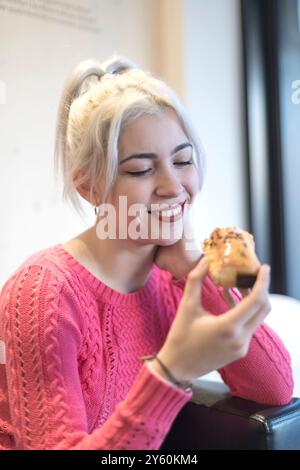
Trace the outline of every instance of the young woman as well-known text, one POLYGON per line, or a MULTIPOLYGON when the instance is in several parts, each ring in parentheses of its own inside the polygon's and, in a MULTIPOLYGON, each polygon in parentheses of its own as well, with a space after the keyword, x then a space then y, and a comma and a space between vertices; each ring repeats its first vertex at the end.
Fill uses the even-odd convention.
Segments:
POLYGON ((190 210, 203 179, 203 155, 196 135, 178 99, 165 84, 124 59, 113 59, 102 65, 88 60, 78 65, 67 80, 60 105, 57 132, 56 163, 63 172, 65 197, 80 209, 78 194, 90 202, 97 215, 95 225, 72 239, 34 254, 22 264, 4 285, 0 299, 0 334, 2 357, 0 368, 0 442, 3 449, 156 449, 160 447, 175 417, 192 395, 190 381, 217 368, 234 395, 267 404, 284 405, 291 399, 293 383, 289 355, 279 338, 262 322, 270 310, 268 298, 269 268, 262 265, 254 289, 243 298, 235 290, 224 292, 213 283, 207 274, 207 262, 187 235, 190 210))

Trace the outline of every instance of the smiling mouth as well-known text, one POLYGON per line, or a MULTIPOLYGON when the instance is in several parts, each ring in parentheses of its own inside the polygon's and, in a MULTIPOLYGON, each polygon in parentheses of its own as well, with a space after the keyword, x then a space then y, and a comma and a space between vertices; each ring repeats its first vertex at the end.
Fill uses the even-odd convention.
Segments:
POLYGON ((179 220, 182 216, 184 208, 186 201, 185 201, 181 204, 179 204, 175 207, 171 209, 167 209, 148 211, 149 214, 157 218, 161 221, 173 222, 179 220))

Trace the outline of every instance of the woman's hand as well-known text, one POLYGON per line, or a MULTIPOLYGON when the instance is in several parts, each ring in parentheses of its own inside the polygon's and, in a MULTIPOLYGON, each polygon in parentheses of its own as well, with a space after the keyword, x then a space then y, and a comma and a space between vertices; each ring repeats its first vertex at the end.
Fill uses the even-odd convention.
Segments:
POLYGON ((231 308, 233 307, 240 302, 241 299, 246 297, 251 292, 251 288, 238 288, 240 289, 234 288, 223 288, 225 287, 221 288, 220 289, 223 297, 228 306, 231 308))
POLYGON ((154 259, 155 264, 162 269, 170 272, 173 276, 173 278, 178 279, 188 274, 196 265, 199 261, 202 255, 202 253, 196 245, 190 220, 189 214, 184 213, 184 228, 182 236, 177 242, 169 246, 158 246, 154 259))
POLYGON ((195 245, 193 250, 187 250, 185 242, 182 238, 181 240, 172 245, 164 247, 159 247, 156 252, 154 259, 155 264, 162 269, 169 271, 172 275, 174 279, 179 279, 183 277, 189 273, 195 266, 199 261, 202 255, 201 251, 195 245))
POLYGON ((243 357, 247 354, 251 338, 255 330, 263 321, 271 309, 268 297, 268 291, 270 278, 268 265, 263 265, 259 271, 257 280, 251 292, 229 311, 222 315, 215 316, 205 311, 200 302, 201 283, 207 273, 208 265, 205 256, 189 274, 183 296, 179 305, 177 314, 164 344, 158 355, 173 374, 176 379, 180 381, 192 380, 200 376, 222 367, 234 361, 243 357))

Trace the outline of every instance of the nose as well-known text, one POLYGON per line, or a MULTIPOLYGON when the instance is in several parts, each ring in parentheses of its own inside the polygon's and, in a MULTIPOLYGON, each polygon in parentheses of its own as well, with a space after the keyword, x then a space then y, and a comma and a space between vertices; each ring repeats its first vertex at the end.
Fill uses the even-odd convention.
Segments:
POLYGON ((179 196, 183 191, 184 193, 184 188, 182 184, 181 178, 177 175, 171 169, 167 170, 160 173, 156 188, 156 195, 160 197, 175 197, 179 196))

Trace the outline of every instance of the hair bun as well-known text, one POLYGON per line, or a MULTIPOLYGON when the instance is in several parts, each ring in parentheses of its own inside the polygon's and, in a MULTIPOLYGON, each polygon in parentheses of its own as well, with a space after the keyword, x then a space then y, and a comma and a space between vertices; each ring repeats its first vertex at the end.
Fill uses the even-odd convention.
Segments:
POLYGON ((121 56, 114 56, 114 57, 103 64, 102 63, 103 70, 104 68, 105 73, 112 74, 119 74, 131 69, 140 67, 134 62, 125 57, 121 56))

